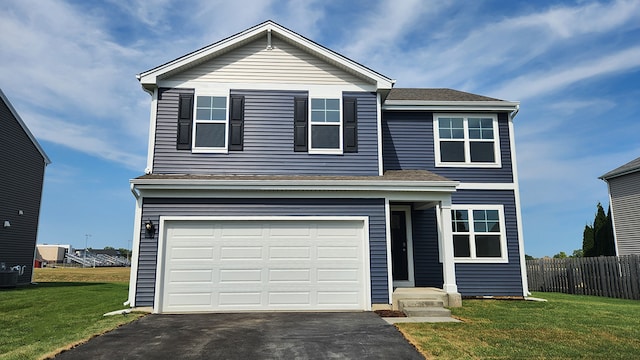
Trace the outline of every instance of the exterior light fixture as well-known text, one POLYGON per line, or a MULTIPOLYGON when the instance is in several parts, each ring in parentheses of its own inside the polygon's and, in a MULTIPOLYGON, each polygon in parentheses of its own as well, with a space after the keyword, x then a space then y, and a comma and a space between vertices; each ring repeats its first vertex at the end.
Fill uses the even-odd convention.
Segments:
POLYGON ((155 227, 153 223, 149 220, 147 220, 147 221, 144 225, 147 238, 148 237, 153 237, 155 233, 155 227))
POLYGON ((5 228, 9 228, 11 225, 9 220, 5 220, 4 223, 3 227, 5 228))

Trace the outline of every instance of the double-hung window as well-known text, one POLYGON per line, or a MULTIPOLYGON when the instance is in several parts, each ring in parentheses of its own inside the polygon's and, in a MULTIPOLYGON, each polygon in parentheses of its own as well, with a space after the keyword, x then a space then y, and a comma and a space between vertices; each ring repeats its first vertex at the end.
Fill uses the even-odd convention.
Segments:
POLYGON ((497 117, 493 115, 440 114, 436 114, 434 121, 434 138, 436 161, 436 166, 461 166, 484 167, 501 167, 498 136, 497 117))
POLYGON ((193 140, 194 145, 193 152, 227 152, 228 112, 228 100, 227 96, 209 96, 197 95, 196 99, 193 140))
POLYGON ((506 247, 506 238, 503 206, 499 205, 455 205, 452 206, 451 215, 453 236, 454 258, 457 262, 507 262, 506 247))
POLYGON ((342 132, 341 99, 337 98, 311 98, 310 111, 310 123, 309 142, 310 144, 309 153, 342 153, 342 132))

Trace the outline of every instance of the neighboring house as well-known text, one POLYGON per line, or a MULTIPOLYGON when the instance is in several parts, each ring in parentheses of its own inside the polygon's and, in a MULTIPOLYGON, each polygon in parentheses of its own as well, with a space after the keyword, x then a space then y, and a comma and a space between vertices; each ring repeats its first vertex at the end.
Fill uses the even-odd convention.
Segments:
POLYGON ((142 88, 152 96, 147 175, 131 180, 131 189, 137 201, 129 305, 154 307, 155 312, 267 310, 368 310, 390 306, 396 287, 436 287, 447 292, 452 304, 459 303, 460 296, 523 296, 527 294, 512 120, 520 104, 448 89, 392 89, 395 81, 273 22, 268 21, 138 75, 142 88))
POLYGON ((46 261, 46 262, 55 264, 64 262, 66 254, 72 252, 71 245, 57 245, 41 244, 37 244, 36 247, 36 259, 46 261))
POLYGON ((0 263, 4 263, 5 267, 24 266, 24 273, 18 277, 17 284, 26 284, 31 282, 32 278, 42 191, 45 167, 49 164, 50 160, 2 91, 0 89, 0 263))
POLYGON ((606 182, 608 187, 616 251, 616 255, 620 255, 640 254, 640 217, 637 215, 640 214, 640 157, 629 162, 599 177, 606 182))

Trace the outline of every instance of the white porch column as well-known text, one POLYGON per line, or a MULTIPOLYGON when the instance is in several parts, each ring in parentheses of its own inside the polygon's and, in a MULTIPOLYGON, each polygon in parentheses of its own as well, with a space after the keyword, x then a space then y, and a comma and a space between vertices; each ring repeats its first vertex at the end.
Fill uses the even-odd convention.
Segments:
POLYGON ((450 294, 458 294, 459 297, 456 281, 454 257, 453 244, 453 239, 451 223, 451 202, 442 202, 440 206, 440 216, 441 222, 440 226, 441 232, 441 246, 440 248, 443 267, 443 290, 450 294))

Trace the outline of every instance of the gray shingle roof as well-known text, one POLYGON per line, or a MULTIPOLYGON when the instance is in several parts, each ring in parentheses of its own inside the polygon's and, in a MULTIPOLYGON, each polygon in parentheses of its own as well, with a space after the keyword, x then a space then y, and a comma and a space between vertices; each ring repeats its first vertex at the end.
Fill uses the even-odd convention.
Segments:
POLYGON ((601 176, 600 175, 600 179, 606 180, 612 178, 623 175, 640 171, 640 157, 639 157, 617 168, 612 170, 601 176))
POLYGON ((385 100, 407 100, 430 101, 504 101, 502 100, 493 98, 470 93, 451 89, 441 88, 393 88, 385 100))
POLYGON ((312 175, 217 175, 183 174, 150 174, 138 177, 137 179, 177 180, 250 180, 298 180, 302 181, 307 180, 350 180, 357 181, 361 180, 388 181, 439 181, 448 182, 452 180, 431 172, 423 170, 399 170, 395 171, 386 171, 383 176, 334 176, 312 175))

